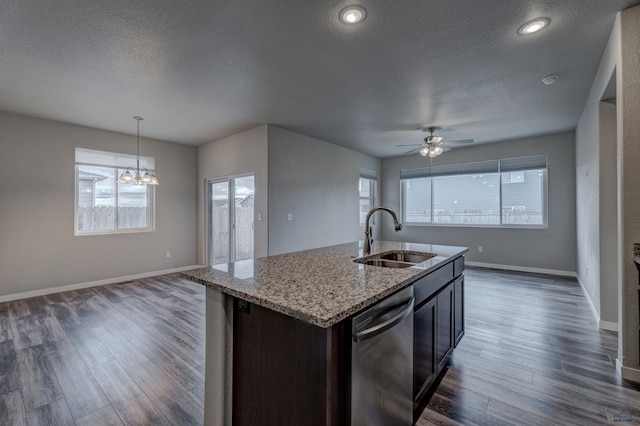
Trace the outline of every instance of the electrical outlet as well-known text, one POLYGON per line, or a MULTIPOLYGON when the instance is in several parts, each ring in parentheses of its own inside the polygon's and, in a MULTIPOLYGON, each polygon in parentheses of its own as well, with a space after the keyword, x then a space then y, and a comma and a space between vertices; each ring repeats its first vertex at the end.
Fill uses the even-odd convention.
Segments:
POLYGON ((166 251, 165 256, 167 259, 170 258, 171 258, 171 253, 170 251, 166 251))
POLYGON ((481 253, 483 252, 483 246, 478 246, 478 252, 481 253))

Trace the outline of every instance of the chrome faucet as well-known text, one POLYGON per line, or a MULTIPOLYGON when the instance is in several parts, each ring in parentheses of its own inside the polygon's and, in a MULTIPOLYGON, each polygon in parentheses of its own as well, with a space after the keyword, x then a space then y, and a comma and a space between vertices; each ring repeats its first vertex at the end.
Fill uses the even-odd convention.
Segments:
POLYGON ((368 213, 366 217, 365 226, 365 237, 363 249, 363 255, 367 255, 370 254, 371 248, 371 244, 373 243, 372 230, 369 224, 370 218, 372 214, 376 211, 381 210, 386 211, 391 214, 394 222, 394 228, 396 232, 400 231, 402 228, 402 224, 398 222, 397 216, 394 211, 386 207, 379 206, 371 209, 368 213))

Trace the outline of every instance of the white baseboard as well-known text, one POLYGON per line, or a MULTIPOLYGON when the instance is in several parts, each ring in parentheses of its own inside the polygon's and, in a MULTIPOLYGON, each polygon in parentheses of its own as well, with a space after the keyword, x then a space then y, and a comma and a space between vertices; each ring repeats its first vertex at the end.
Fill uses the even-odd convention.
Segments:
POLYGON ((607 331, 618 332, 618 323, 616 322, 602 321, 598 312, 593 302, 580 277, 581 276, 576 276, 578 282, 581 288, 584 295, 587 300, 590 307, 593 315, 597 323, 599 328, 607 331))
POLYGON ((577 276, 576 272, 570 271, 559 270, 539 268, 519 266, 509 265, 496 264, 480 262, 469 261, 465 261, 465 265, 477 267, 515 271, 536 273, 553 275, 571 277, 575 277, 577 276))
POLYGON ((600 329, 614 332, 618 332, 618 323, 616 322, 602 321, 582 281, 576 272, 570 271, 548 269, 527 267, 508 265, 486 263, 480 262, 466 261, 465 264, 471 266, 515 271, 537 273, 561 276, 572 277, 576 278, 587 300, 597 324, 600 329))
POLYGON ((38 290, 24 292, 0 296, 0 303, 10 301, 35 297, 51 294, 87 288, 128 281, 178 272, 201 267, 201 265, 193 265, 189 266, 175 268, 125 276, 93 281, 62 286, 38 290))
POLYGON ((616 360, 616 369, 618 373, 623 379, 635 382, 640 384, 640 369, 626 366, 623 366, 618 358, 616 360))
MULTIPOLYGON (((600 316, 589 294, 580 277, 581 276, 576 276, 578 282, 587 301, 591 309, 593 315, 595 319, 599 326, 600 326, 601 320, 600 321, 600 316)), ((617 331, 617 326, 616 329, 617 331)))
POLYGON ((618 333, 618 323, 616 322, 612 322, 599 320, 599 328, 603 330, 614 332, 618 333))

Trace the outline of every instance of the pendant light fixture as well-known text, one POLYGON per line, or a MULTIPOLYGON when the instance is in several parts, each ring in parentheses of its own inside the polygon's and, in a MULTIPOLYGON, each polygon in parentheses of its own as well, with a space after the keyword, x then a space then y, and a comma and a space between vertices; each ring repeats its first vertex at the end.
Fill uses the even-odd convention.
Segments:
POLYGON ((137 143, 136 166, 135 168, 131 167, 127 167, 123 173, 119 177, 117 181, 119 183, 132 183, 136 185, 157 185, 159 184, 154 171, 144 168, 140 168, 140 156, 139 152, 140 138, 140 132, 139 130, 140 122, 144 118, 137 116, 132 117, 137 121, 137 143), (134 172, 135 176, 131 173, 134 172))

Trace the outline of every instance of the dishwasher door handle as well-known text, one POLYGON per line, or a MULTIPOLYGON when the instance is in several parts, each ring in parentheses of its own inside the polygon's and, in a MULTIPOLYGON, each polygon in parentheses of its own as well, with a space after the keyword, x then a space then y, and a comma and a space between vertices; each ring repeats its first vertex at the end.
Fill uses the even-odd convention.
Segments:
POLYGON ((414 305, 415 298, 411 296, 411 299, 402 307, 401 311, 388 320, 380 324, 353 334, 353 338, 355 342, 360 342, 378 335, 388 330, 398 324, 412 312, 414 305))

